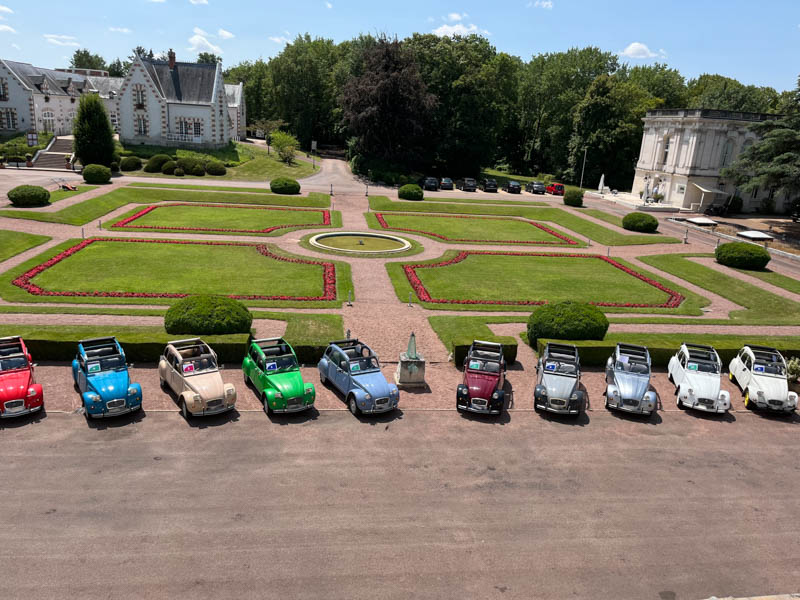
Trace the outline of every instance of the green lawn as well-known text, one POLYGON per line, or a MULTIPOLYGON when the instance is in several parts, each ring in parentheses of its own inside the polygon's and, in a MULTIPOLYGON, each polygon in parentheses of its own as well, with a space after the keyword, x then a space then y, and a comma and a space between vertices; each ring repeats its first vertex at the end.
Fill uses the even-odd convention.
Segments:
POLYGON ((520 206, 543 207, 549 206, 548 202, 519 200, 508 200, 489 198, 460 198, 438 197, 429 197, 424 202, 446 203, 467 204, 510 206, 520 206))
POLYGON ((311 233, 302 237, 299 242, 299 245, 304 248, 316 252, 351 258, 398 258, 415 255, 424 251, 424 247, 417 242, 411 239, 406 240, 412 245, 407 251, 391 253, 387 252, 358 256, 348 252, 322 249, 311 245, 308 241, 317 233, 311 233))
POLYGON ((525 206, 477 206, 469 204, 451 204, 428 201, 417 202, 411 201, 392 201, 380 195, 369 198, 370 209, 377 212, 405 212, 507 216, 517 216, 540 222, 549 222, 575 233, 583 235, 600 244, 611 246, 670 243, 680 243, 677 238, 654 234, 623 234, 609 229, 599 224, 587 220, 575 214, 558 208, 544 207, 540 208, 525 206))
POLYGON ((762 289, 758 286, 739 280, 720 271, 688 260, 691 256, 714 256, 709 254, 669 254, 640 257, 641 261, 717 294, 745 308, 733 311, 729 315, 731 320, 744 324, 771 324, 778 325, 800 324, 800 303, 776 295, 762 289))
POLYGON ((581 209, 580 212, 619 227, 622 227, 622 218, 618 216, 611 214, 601 210, 595 209, 581 209))
POLYGON ((29 249, 49 241, 50 237, 20 232, 5 230, 0 230, 0 261, 4 261, 16 255, 29 249))
MULTIPOLYGON (((467 218, 442 216, 399 214, 386 213, 382 216, 389 229, 382 228, 374 214, 370 213, 366 216, 371 228, 386 231, 406 231, 423 235, 440 241, 473 243, 502 242, 507 244, 533 242, 562 245, 568 243, 530 223, 515 218, 471 217, 467 218)), ((563 231, 558 233, 571 239, 563 231)))
POLYGON ((84 193, 95 189, 100 186, 92 185, 79 185, 81 186, 76 186, 78 190, 74 191, 60 189, 50 192, 50 203, 52 204, 81 193, 84 193))
POLYGON ((167 182, 162 183, 140 182, 127 183, 127 187, 171 189, 186 190, 209 191, 237 192, 242 193, 249 193, 270 194, 272 193, 268 188, 250 187, 242 187, 220 186, 196 184, 182 184, 167 182))
POLYGON ((739 269, 741 273, 760 279, 767 283, 787 290, 796 294, 800 294, 800 280, 766 269, 761 271, 743 270, 739 269))
MULTIPOLYGON (((123 292, 193 294, 203 293, 248 296, 264 296, 317 297, 323 294, 323 266, 282 261, 260 254, 255 246, 233 246, 198 244, 125 243, 103 241, 91 244, 33 277, 32 283, 50 291, 81 292, 123 292)), ((36 296, 12 284, 13 279, 81 240, 69 240, 7 272, 0 283, 0 293, 6 300, 18 302, 38 302, 156 304, 171 304, 175 298, 112 298, 101 296, 36 296)), ((253 306, 270 306, 316 308, 338 307, 342 301, 259 299, 244 302, 253 306)), ((349 265, 336 261, 337 298, 344 298, 352 287, 349 265)), ((272 253, 289 256, 275 248, 268 247, 272 253)))
MULTIPOLYGON (((178 232, 188 230, 198 234, 218 234, 223 230, 226 234, 245 235, 280 236, 299 229, 316 228, 324 227, 322 211, 309 209, 297 210, 283 210, 284 206, 274 209, 255 207, 220 206, 216 207, 200 205, 193 206, 166 204, 158 206, 153 210, 123 227, 117 227, 109 220, 103 227, 116 231, 145 231, 149 228, 162 232, 178 232), (195 228, 209 229, 206 231, 196 231, 195 228), (272 231, 263 231, 275 227, 281 227, 272 231)), ((341 227, 341 214, 337 211, 332 211, 330 227, 341 227)), ((119 222, 141 211, 141 208, 137 208, 113 221, 119 222)))

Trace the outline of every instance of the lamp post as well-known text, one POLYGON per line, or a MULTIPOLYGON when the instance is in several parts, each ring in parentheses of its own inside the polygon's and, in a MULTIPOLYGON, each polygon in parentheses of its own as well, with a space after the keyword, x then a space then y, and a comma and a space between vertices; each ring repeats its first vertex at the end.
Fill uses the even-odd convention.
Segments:
POLYGON ((584 151, 584 155, 581 174, 580 183, 579 187, 582 188, 583 186, 584 173, 585 167, 588 148, 589 147, 585 147, 584 151))

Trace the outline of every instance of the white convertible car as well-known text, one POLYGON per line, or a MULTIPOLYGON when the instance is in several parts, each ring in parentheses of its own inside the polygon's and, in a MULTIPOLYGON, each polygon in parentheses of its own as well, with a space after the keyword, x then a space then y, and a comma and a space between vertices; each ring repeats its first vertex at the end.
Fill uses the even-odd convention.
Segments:
POLYGON ((711 346, 683 343, 675 355, 671 357, 668 366, 669 379, 676 386, 677 405, 680 409, 691 408, 707 412, 722 413, 727 413, 731 407, 729 392, 721 390, 721 378, 722 364, 719 356, 715 349, 711 346))
POLYGON ((788 390, 787 367, 785 360, 778 350, 768 347, 751 345, 743 347, 731 361, 729 367, 731 380, 736 382, 744 395, 745 407, 749 409, 766 409, 772 411, 790 414, 797 409, 798 395, 788 390))

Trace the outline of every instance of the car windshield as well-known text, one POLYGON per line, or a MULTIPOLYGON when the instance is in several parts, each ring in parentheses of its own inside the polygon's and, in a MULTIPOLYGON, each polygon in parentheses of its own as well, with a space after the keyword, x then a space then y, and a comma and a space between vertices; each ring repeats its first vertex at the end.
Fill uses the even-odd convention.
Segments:
POLYGON ((783 364, 776 362, 769 363, 765 362, 756 362, 752 371, 756 374, 784 377, 786 373, 783 364))
POLYGON ((452 180, 449 178, 443 178, 442 181, 442 183, 446 183, 447 184, 452 183, 452 180))
POLYGON ((546 360, 544 368, 545 372, 561 374, 561 375, 576 376, 577 372, 577 368, 575 364, 554 360, 546 360))
POLYGON ((276 357, 269 357, 266 362, 265 367, 266 372, 273 372, 282 371, 299 368, 295 356, 290 354, 276 357))
POLYGON ((635 374, 642 374, 644 375, 649 374, 649 368, 647 364, 643 362, 624 360, 617 360, 616 369, 618 370, 635 374))
POLYGON ((380 368, 377 359, 374 357, 364 357, 362 358, 355 358, 350 360, 350 371, 354 374, 363 372, 376 370, 380 368))
POLYGON ((181 370, 184 376, 189 376, 205 372, 213 371, 217 369, 217 363, 213 356, 209 355, 205 355, 200 357, 189 359, 185 359, 181 364, 181 370))
POLYGON ((704 373, 718 374, 719 370, 718 365, 714 363, 705 361, 691 361, 687 363, 687 370, 692 371, 704 373))
POLYGON ((0 359, 0 372, 13 370, 25 368, 29 365, 26 356, 14 356, 0 359))
POLYGON ((120 355, 119 356, 105 357, 98 360, 90 360, 86 363, 87 373, 90 374, 119 369, 126 366, 125 359, 120 355))
POLYGON ((468 362, 468 370, 477 371, 488 373, 500 373, 500 363, 495 361, 479 359, 477 358, 470 358, 468 362))

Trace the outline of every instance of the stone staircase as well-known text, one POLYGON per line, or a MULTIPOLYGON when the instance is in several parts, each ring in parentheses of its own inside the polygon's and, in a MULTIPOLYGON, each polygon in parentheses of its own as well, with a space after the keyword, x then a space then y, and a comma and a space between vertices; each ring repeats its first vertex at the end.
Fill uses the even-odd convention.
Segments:
POLYGON ((37 168, 41 168, 65 170, 65 157, 72 154, 73 139, 71 137, 67 138, 57 138, 48 151, 39 153, 34 165, 37 168))

